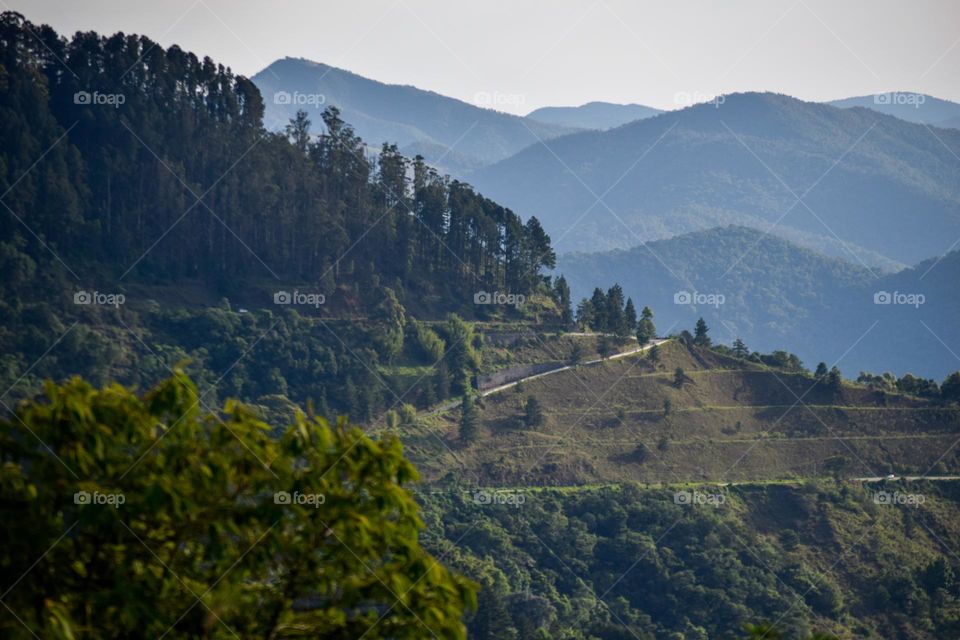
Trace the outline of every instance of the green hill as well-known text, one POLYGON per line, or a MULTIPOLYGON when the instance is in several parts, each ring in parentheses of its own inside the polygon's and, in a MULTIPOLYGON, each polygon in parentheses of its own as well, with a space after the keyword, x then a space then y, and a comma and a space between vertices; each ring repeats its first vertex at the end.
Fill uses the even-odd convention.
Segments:
POLYGON ((618 640, 741 638, 744 623, 766 619, 787 630, 784 638, 806 638, 814 630, 845 638, 939 640, 960 634, 960 604, 951 546, 960 534, 960 482, 860 484, 806 483, 726 487, 691 485, 679 489, 626 486, 503 492, 498 499, 489 491, 438 492, 422 496, 429 530, 441 533, 427 538, 427 547, 482 584, 479 610, 469 624, 471 637, 483 640, 536 637, 618 640), (877 503, 879 494, 924 501, 921 508, 877 503), (700 505, 678 500, 678 495, 709 496, 714 502, 700 505))
POLYGON ((689 327, 702 315, 713 329, 716 339, 728 343, 739 337, 758 350, 790 349, 809 364, 836 361, 853 378, 859 371, 910 373, 941 378, 957 368, 957 359, 941 344, 960 345, 960 333, 954 319, 960 311, 955 284, 960 275, 960 252, 955 251, 893 274, 873 273, 857 264, 828 257, 762 231, 741 227, 717 227, 624 250, 586 254, 560 254, 557 269, 570 283, 573 301, 589 296, 598 282, 619 282, 634 301, 655 309, 659 327, 689 327), (875 293, 923 294, 922 305, 875 304, 875 293), (686 302, 674 298, 681 293, 723 296, 722 304, 686 302))
POLYGON ((474 445, 460 442, 457 432, 458 411, 428 419, 405 436, 413 457, 430 478, 499 486, 549 486, 620 482, 721 482, 793 479, 804 477, 869 477, 955 470, 959 462, 951 445, 960 435, 960 409, 938 402, 846 383, 836 390, 804 373, 781 370, 671 341, 658 347, 658 361, 652 362, 648 353, 581 367, 523 383, 520 389, 511 389, 481 398, 481 437, 474 445), (544 422, 537 426, 524 425, 524 405, 533 396, 543 409, 544 422), (683 369, 685 380, 681 386, 676 383, 676 368, 683 369))

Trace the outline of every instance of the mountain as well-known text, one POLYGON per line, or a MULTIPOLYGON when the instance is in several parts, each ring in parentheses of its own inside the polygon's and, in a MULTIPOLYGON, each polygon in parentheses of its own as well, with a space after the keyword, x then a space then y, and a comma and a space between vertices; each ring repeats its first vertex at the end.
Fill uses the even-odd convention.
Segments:
POLYGON ((960 116, 956 116, 945 120, 940 122, 939 126, 943 127, 960 129, 960 116))
POLYGON ((787 349, 798 354, 808 365, 842 359, 839 365, 848 374, 870 371, 910 372, 939 379, 957 368, 958 360, 945 345, 960 345, 960 332, 952 319, 960 315, 955 283, 960 279, 960 252, 952 252, 941 260, 930 260, 895 274, 877 276, 861 266, 831 258, 754 229, 730 226, 692 233, 630 249, 588 254, 582 253, 560 254, 556 270, 568 280, 574 301, 589 296, 598 283, 619 282, 638 306, 648 305, 655 310, 657 327, 662 331, 689 329, 700 315, 707 320, 715 340, 728 344, 740 336, 751 348, 763 350, 787 349), (874 304, 875 293, 923 294, 923 304, 874 304), (722 303, 711 305, 708 299, 685 301, 684 292, 694 296, 722 295, 722 303))
POLYGON ((960 127, 960 104, 928 95, 908 92, 889 92, 880 94, 853 97, 832 101, 827 104, 842 108, 861 107, 896 117, 910 122, 954 128, 960 127))
POLYGON ((327 106, 336 106, 361 137, 377 147, 382 141, 397 144, 405 154, 423 153, 428 162, 457 174, 498 161, 541 139, 546 140, 574 130, 567 127, 541 122, 480 107, 411 86, 386 84, 334 67, 303 59, 286 58, 276 61, 251 78, 265 98, 265 125, 272 130, 282 130, 298 109, 304 109, 314 122, 320 122, 320 114, 327 106))
POLYGON ((540 122, 581 129, 604 130, 614 128, 635 120, 639 120, 661 114, 662 110, 638 104, 622 104, 596 101, 575 107, 544 107, 530 112, 526 117, 540 122))
POLYGON ((908 265, 945 252, 960 235, 960 165, 951 149, 960 149, 960 131, 940 130, 936 138, 926 127, 864 109, 841 109, 768 92, 727 95, 722 103, 701 104, 634 122, 606 132, 580 132, 527 148, 512 157, 470 174, 471 183, 522 215, 538 215, 559 249, 590 251, 618 248, 719 225, 737 224, 756 228, 803 232, 819 250, 873 267, 883 265, 874 255, 908 265))

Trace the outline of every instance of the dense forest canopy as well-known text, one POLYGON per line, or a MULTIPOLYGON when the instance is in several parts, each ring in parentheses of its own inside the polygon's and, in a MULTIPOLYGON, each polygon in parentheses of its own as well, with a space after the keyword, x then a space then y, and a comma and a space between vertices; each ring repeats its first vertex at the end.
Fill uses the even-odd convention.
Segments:
POLYGON ((66 40, 48 27, 33 25, 10 11, 0 18, 0 149, 0 186, 8 213, 0 219, 0 238, 8 288, 22 289, 35 264, 55 261, 80 280, 96 277, 117 281, 169 282, 179 278, 200 278, 226 288, 239 278, 272 278, 280 282, 312 282, 328 291, 343 282, 391 286, 402 299, 407 289, 463 297, 485 288, 525 293, 539 281, 539 268, 555 263, 549 239, 535 218, 527 221, 475 192, 469 185, 441 176, 418 157, 410 161, 387 143, 375 155, 331 107, 323 114, 322 133, 315 136, 305 115, 299 114, 283 134, 268 133, 263 126, 264 99, 248 79, 175 46, 166 49, 144 37, 120 33, 106 37, 87 31, 66 40))

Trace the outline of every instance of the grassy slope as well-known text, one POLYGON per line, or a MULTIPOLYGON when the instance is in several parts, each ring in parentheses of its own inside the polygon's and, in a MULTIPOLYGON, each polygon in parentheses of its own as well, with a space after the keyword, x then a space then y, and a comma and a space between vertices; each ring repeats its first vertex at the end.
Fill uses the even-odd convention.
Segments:
MULTIPOLYGON (((919 399, 845 385, 837 396, 821 386, 811 389, 811 377, 771 370, 706 351, 668 343, 659 348, 660 362, 656 365, 643 355, 560 373, 523 384, 521 391, 510 390, 482 399, 482 437, 478 443, 464 446, 457 440, 457 411, 434 417, 406 433, 408 448, 430 479, 451 473, 482 485, 560 485, 627 481, 660 482, 756 480, 839 474, 845 477, 927 472, 960 434, 960 410, 936 406, 919 399), (546 412, 545 424, 535 429, 522 429, 517 422, 527 395, 538 397, 546 412), (676 367, 682 367, 690 380, 678 389, 673 380, 676 367), (671 402, 670 415, 664 415, 664 400, 671 402)), ((937 463, 935 471, 946 472, 957 467, 953 451, 937 463)))

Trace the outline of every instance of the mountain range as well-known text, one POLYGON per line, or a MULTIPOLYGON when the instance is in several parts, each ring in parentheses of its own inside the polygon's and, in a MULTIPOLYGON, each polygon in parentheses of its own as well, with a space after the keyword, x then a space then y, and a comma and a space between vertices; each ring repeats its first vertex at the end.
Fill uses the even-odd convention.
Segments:
POLYGON ((603 130, 614 128, 630 122, 654 116, 664 112, 661 110, 638 104, 619 104, 599 101, 595 101, 574 107, 543 107, 528 113, 526 117, 540 122, 580 129, 603 130))
POLYGON ((698 317, 705 317, 714 339, 728 344, 739 336, 754 350, 786 349, 798 354, 810 367, 821 361, 840 366, 852 378, 861 370, 940 377, 957 368, 958 360, 944 345, 960 344, 960 330, 954 321, 960 314, 960 303, 956 296, 956 282, 960 281, 960 252, 951 252, 942 259, 931 259, 894 274, 877 276, 866 268, 823 255, 770 234, 744 227, 728 226, 691 233, 629 249, 590 254, 574 253, 559 255, 557 269, 568 280, 574 301, 590 296, 597 282, 618 282, 637 305, 655 309, 657 328, 664 333, 691 328, 698 317))
POLYGON ((722 104, 707 103, 637 121, 610 131, 586 131, 533 145, 511 157, 468 175, 471 184, 523 215, 537 215, 561 250, 593 251, 634 246, 643 242, 720 225, 732 224, 801 233, 812 248, 873 268, 887 268, 891 262, 911 264, 946 251, 960 235, 960 169, 956 149, 960 149, 960 131, 929 128, 862 108, 843 109, 770 93, 746 93, 726 96, 722 104))
POLYGON ((880 320, 843 360, 847 367, 940 375, 956 366, 937 338, 952 344, 955 330, 940 319, 952 296, 949 279, 960 274, 957 255, 931 259, 952 250, 960 234, 960 132, 941 127, 960 112, 960 105, 928 96, 892 93, 889 100, 865 96, 821 104, 770 93, 745 93, 665 113, 645 106, 593 102, 577 107, 544 107, 521 118, 477 105, 496 106, 495 95, 483 94, 475 105, 409 86, 389 85, 319 63, 289 58, 277 61, 253 78, 264 96, 267 126, 277 131, 301 107, 318 123, 321 109, 333 104, 369 143, 396 142, 408 155, 420 154, 444 171, 467 181, 525 218, 536 214, 561 252, 557 272, 566 275, 577 300, 599 285, 621 282, 629 296, 658 310, 660 327, 687 326, 703 314, 723 342, 738 335, 759 349, 790 348, 809 361, 826 359, 860 337, 845 316, 880 320), (926 291, 937 290, 915 314, 873 306, 875 291, 926 291), (682 290, 723 292, 728 302, 720 308, 673 305, 673 295, 682 290), (897 339, 901 329, 916 338, 908 345, 897 339))
MULTIPOLYGON (((281 130, 300 108, 307 111, 313 122, 320 123, 320 113, 330 105, 340 109, 342 118, 353 126, 359 135, 374 146, 384 142, 397 144, 402 152, 409 155, 422 154, 430 164, 454 174, 460 174, 505 158, 539 140, 548 140, 577 129, 512 115, 406 85, 391 85, 366 78, 342 69, 303 59, 283 58, 271 64, 251 78, 264 96, 265 109, 264 122, 268 129, 281 130)), ((494 91, 477 94, 477 102, 496 106, 498 100, 507 99, 494 91)))
POLYGON ((877 94, 853 97, 832 101, 828 104, 842 108, 862 107, 899 118, 906 121, 942 127, 960 128, 960 104, 923 94, 906 92, 888 92, 877 94))

